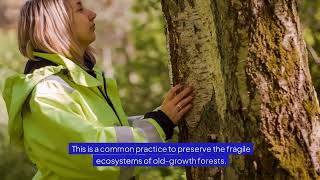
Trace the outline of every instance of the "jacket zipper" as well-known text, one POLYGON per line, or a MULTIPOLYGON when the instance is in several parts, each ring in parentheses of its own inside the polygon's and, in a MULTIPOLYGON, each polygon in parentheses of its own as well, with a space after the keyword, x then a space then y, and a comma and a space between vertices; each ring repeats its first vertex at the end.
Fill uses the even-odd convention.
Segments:
POLYGON ((106 89, 106 84, 105 79, 104 72, 102 72, 103 79, 103 83, 105 95, 99 87, 98 88, 100 92, 103 96, 104 98, 111 107, 114 112, 116 115, 121 126, 123 126, 123 125, 118 115, 118 114, 115 109, 109 97, 108 96, 106 89))

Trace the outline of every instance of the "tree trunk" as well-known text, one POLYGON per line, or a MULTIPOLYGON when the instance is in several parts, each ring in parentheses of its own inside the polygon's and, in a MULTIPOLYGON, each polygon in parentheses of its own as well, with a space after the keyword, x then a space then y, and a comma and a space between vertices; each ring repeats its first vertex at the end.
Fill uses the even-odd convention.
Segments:
POLYGON ((166 29, 173 83, 184 83, 193 85, 197 91, 193 109, 185 116, 186 121, 180 125, 180 142, 254 142, 254 155, 230 156, 230 166, 223 168, 211 167, 187 167, 187 179, 316 179, 320 170, 320 111, 316 93, 312 84, 308 66, 307 52, 301 32, 296 0, 168 0, 161 0, 162 8, 166 21, 166 29))

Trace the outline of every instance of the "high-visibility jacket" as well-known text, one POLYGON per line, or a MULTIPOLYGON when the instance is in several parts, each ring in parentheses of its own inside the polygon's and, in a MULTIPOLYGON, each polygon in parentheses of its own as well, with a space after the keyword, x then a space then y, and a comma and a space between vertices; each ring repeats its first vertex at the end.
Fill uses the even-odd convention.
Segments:
POLYGON ((68 143, 73 142, 166 142, 166 133, 156 120, 152 118, 147 118, 138 120, 131 122, 124 112, 121 104, 116 83, 112 78, 103 78, 103 72, 95 67, 94 70, 96 78, 92 76, 79 66, 67 58, 57 54, 53 54, 34 52, 34 56, 51 61, 58 66, 46 66, 35 70, 31 73, 26 75, 20 74, 15 75, 7 79, 3 95, 6 103, 9 116, 9 133, 11 142, 23 147, 29 158, 36 164, 38 171, 34 178, 35 180, 80 179, 106 179, 110 180, 117 179, 126 179, 136 175, 141 167, 93 167, 92 155, 68 155, 68 143), (107 102, 107 98, 111 102, 107 102))

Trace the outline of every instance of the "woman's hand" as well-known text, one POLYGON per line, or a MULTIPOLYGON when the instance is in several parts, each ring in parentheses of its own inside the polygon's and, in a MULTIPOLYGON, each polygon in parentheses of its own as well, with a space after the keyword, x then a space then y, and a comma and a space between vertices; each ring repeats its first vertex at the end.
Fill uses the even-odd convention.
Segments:
POLYGON ((189 87, 178 84, 169 90, 161 106, 160 110, 161 110, 172 120, 175 125, 181 120, 182 116, 190 110, 192 106, 192 101, 194 96, 193 92, 193 88, 189 86, 189 87))

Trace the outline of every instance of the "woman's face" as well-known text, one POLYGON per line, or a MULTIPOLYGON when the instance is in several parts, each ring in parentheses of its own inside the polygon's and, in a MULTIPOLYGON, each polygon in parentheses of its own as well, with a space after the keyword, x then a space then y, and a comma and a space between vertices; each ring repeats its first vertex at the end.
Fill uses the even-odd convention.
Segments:
POLYGON ((79 41, 80 45, 84 48, 88 47, 95 39, 96 38, 95 33, 95 25, 94 20, 97 14, 90 10, 85 8, 82 3, 81 0, 68 0, 72 8, 73 18, 73 27, 72 27, 76 37, 75 38, 79 41))

